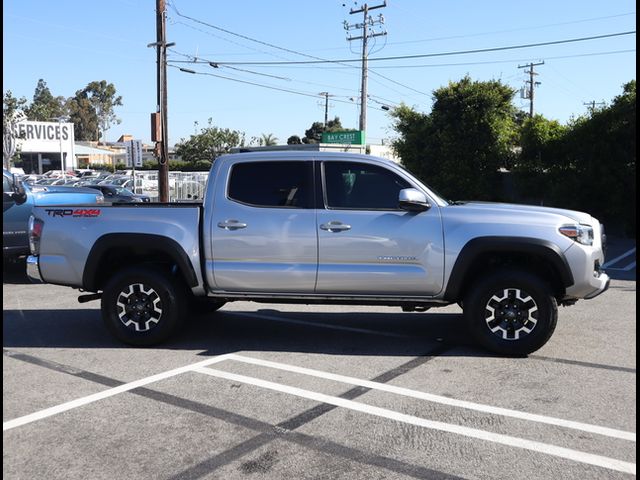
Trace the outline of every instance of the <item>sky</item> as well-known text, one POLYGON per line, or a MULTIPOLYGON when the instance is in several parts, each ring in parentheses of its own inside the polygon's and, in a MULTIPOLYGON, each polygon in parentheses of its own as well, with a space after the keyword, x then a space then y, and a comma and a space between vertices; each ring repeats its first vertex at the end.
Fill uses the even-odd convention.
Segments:
MULTIPOLYGON (((499 80, 517 90, 514 104, 528 113, 530 101, 519 96, 527 78, 523 64, 545 62, 535 67, 537 85, 534 98, 534 112, 563 123, 588 112, 588 104, 610 103, 636 75, 635 1, 625 0, 540 0, 532 2, 462 0, 439 2, 431 0, 387 0, 385 7, 371 10, 374 33, 387 33, 370 39, 366 140, 373 144, 388 143, 396 136, 390 111, 403 103, 427 114, 432 108, 434 91, 468 75, 473 81, 499 80)), ((253 0, 216 1, 192 0, 167 0, 167 41, 176 43, 168 52, 168 129, 170 146, 189 137, 211 122, 216 127, 244 132, 246 141, 269 134, 283 144, 292 134, 302 137, 313 122, 324 122, 325 99, 329 99, 329 119, 339 117, 344 128, 359 128, 361 40, 346 40, 361 35, 362 30, 344 28, 363 22, 363 13, 349 13, 363 8, 361 1, 253 0)), ((106 141, 115 141, 124 133, 150 143, 150 113, 156 111, 156 53, 147 45, 156 41, 155 0, 113 0, 106 3, 88 0, 4 0, 3 5, 3 91, 31 101, 38 79, 44 79, 53 95, 69 97, 92 81, 105 80, 114 85, 124 104, 114 110, 121 122, 106 132, 106 141)), ((369 8, 385 3, 380 0, 368 3, 369 8)))

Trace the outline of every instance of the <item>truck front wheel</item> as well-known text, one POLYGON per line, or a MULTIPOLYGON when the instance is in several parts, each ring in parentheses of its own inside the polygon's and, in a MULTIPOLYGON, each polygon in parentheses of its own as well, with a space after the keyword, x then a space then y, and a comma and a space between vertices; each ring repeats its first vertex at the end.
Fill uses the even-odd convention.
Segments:
POLYGON ((477 281, 468 292, 464 300, 464 315, 467 325, 476 341, 489 350, 502 355, 524 356, 537 350, 548 341, 555 329, 557 321, 557 303, 548 285, 538 277, 523 271, 499 270, 477 281))
POLYGON ((107 328, 116 338, 125 343, 137 346, 153 345, 167 340, 182 324, 185 304, 184 290, 175 279, 168 274, 154 268, 137 266, 125 269, 119 272, 109 281, 104 289, 101 306, 103 320, 107 328))

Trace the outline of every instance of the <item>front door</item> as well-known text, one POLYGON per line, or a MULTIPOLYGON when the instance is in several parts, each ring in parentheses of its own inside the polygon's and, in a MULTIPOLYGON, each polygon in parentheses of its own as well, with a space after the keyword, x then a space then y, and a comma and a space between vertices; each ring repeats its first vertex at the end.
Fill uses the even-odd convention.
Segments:
POLYGON ((444 254, 441 221, 438 206, 434 204, 429 210, 418 213, 405 211, 398 208, 398 194, 401 189, 415 187, 408 179, 391 169, 378 164, 341 161, 325 161, 322 165, 322 172, 325 208, 318 211, 317 227, 319 247, 319 262, 316 292, 321 293, 391 296, 433 296, 442 290, 444 254))

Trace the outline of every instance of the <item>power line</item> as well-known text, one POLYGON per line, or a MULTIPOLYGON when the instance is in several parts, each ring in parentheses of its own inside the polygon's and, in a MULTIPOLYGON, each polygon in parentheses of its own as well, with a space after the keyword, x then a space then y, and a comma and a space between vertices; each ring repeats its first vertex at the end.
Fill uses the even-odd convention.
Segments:
MULTIPOLYGON (((178 16, 185 18, 197 23, 240 38, 276 49, 297 55, 317 60, 317 63, 343 63, 325 59, 290 49, 256 39, 243 34, 237 33, 229 30, 180 13, 173 2, 170 2, 170 6, 178 16)), ((376 72, 370 72, 375 75, 397 85, 420 94, 423 95, 430 95, 396 81, 376 72)), ((225 64, 230 66, 231 62, 216 62, 220 65, 225 64)), ((351 68, 358 68, 347 63, 345 65, 351 68)))
MULTIPOLYGON (((501 60, 487 61, 451 63, 431 64, 409 65, 393 65, 377 66, 378 69, 417 68, 442 67, 463 66, 484 65, 506 63, 513 63, 526 61, 530 61, 530 59, 512 59, 508 60, 501 60)), ((624 50, 620 50, 600 52, 593 52, 582 54, 544 57, 547 60, 575 58, 594 56, 617 54, 636 52, 636 49, 628 49, 624 50)))
MULTIPOLYGON (((585 37, 526 44, 478 49, 424 54, 394 56, 369 58, 369 61, 384 61, 408 59, 436 57, 468 54, 483 53, 519 49, 564 44, 622 36, 626 35, 635 34, 635 30, 631 31, 621 32, 585 37)), ((274 62, 220 62, 220 64, 231 65, 291 65, 310 64, 359 62, 361 59, 337 59, 333 60, 292 61, 274 62)))
MULTIPOLYGON (((169 64, 168 66, 177 69, 186 73, 209 76, 228 80, 240 83, 247 84, 273 90, 309 97, 318 98, 319 95, 308 92, 304 92, 288 89, 273 86, 225 76, 206 72, 200 72, 190 69, 169 64)), ((351 105, 353 103, 343 100, 334 100, 334 101, 351 105)))
POLYGON ((180 13, 172 2, 170 4, 171 8, 175 11, 178 16, 188 19, 194 22, 237 37, 272 48, 305 57, 317 59, 317 57, 283 47, 250 37, 246 35, 234 32, 226 29, 180 13))
POLYGON ((551 27, 568 25, 600 20, 615 18, 626 16, 635 15, 636 11, 621 14, 599 17, 595 17, 586 19, 563 22, 542 25, 509 29, 487 32, 481 32, 470 34, 455 35, 444 37, 436 37, 427 39, 396 42, 389 42, 389 45, 395 45, 421 43, 435 41, 459 39, 464 38, 470 38, 480 36, 485 36, 506 33, 519 32, 519 31, 539 29, 551 27))
MULTIPOLYGON (((179 52, 173 49, 170 49, 171 52, 177 55, 191 59, 188 61, 184 61, 184 63, 205 63, 214 68, 219 68, 220 66, 218 63, 211 61, 206 60, 198 57, 179 52)), ((227 65, 224 65, 223 67, 238 71, 239 71, 256 75, 269 77, 281 80, 290 81, 292 80, 287 77, 283 77, 239 68, 227 65)), ((173 62, 178 63, 182 63, 179 61, 174 60, 173 62)))

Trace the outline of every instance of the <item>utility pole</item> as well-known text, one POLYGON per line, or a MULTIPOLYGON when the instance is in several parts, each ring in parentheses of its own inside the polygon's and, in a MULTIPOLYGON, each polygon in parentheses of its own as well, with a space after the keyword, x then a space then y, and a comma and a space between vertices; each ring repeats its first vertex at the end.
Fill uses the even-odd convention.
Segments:
POLYGON ((168 136, 167 103, 166 48, 175 44, 173 43, 166 44, 166 7, 165 0, 156 0, 156 31, 157 35, 156 42, 148 45, 150 47, 155 45, 157 56, 157 111, 159 118, 160 131, 158 136, 160 140, 156 140, 156 153, 159 165, 158 182, 159 198, 160 202, 169 202, 168 163, 168 136))
POLYGON ((381 14, 375 21, 369 14, 369 11, 381 8, 386 7, 386 0, 381 5, 370 6, 366 3, 359 9, 351 9, 349 14, 363 13, 363 22, 350 25, 345 20, 344 25, 345 30, 356 29, 362 28, 362 32, 361 36, 347 38, 348 41, 362 39, 362 62, 361 85, 360 113, 359 124, 359 130, 366 131, 367 113, 367 91, 368 55, 368 38, 386 35, 387 31, 375 33, 369 31, 372 26, 384 23, 384 18, 381 14))
POLYGON ((531 63, 523 65, 519 65, 518 68, 524 68, 529 67, 530 69, 524 72, 530 75, 530 79, 525 83, 529 83, 528 97, 530 101, 530 109, 529 113, 530 117, 533 117, 534 107, 534 87, 540 85, 540 82, 534 82, 534 76, 539 74, 534 71, 534 66, 544 65, 544 61, 537 63, 531 63))
POLYGON ((327 128, 328 120, 329 97, 330 96, 332 96, 327 92, 321 92, 318 94, 325 97, 324 114, 324 126, 325 130, 327 128))
POLYGON ((595 112, 596 106, 603 106, 606 104, 603 102, 597 102, 594 100, 593 100, 590 102, 583 103, 583 105, 587 106, 590 113, 592 114, 595 112))

